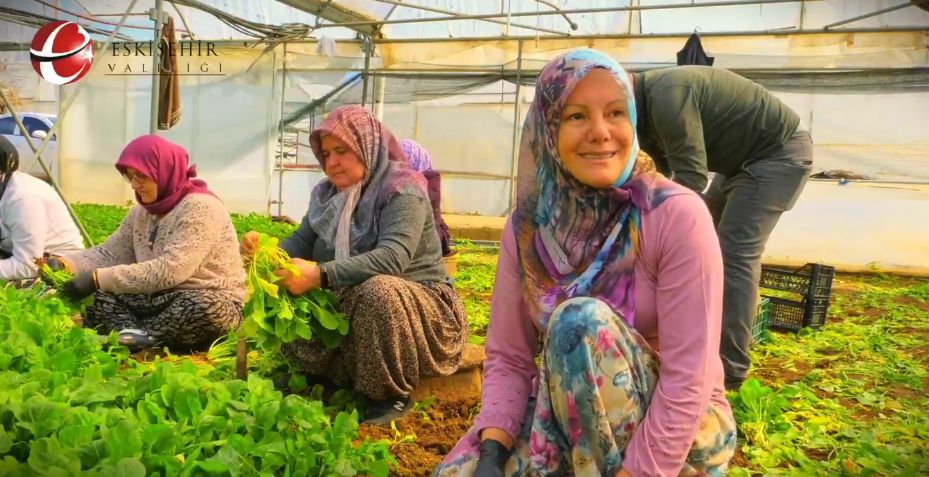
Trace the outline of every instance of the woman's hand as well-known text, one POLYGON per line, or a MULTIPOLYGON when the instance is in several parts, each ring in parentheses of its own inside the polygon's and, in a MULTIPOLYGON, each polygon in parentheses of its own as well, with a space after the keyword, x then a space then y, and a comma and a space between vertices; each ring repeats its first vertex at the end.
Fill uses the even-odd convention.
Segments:
POLYGON ((73 267, 63 258, 59 256, 50 256, 37 259, 36 264, 38 271, 39 278, 47 285, 54 288, 57 285, 54 279, 46 274, 43 266, 47 265, 52 272, 64 271, 68 273, 72 273, 73 267))
POLYGON ((626 468, 621 468, 619 472, 616 475, 616 477, 632 477, 632 476, 629 472, 624 469, 626 468))
POLYGON ((488 427, 483 429, 480 435, 481 440, 493 439, 503 444, 507 448, 512 450, 515 445, 515 439, 504 430, 500 428, 492 427, 488 427))
POLYGON ((70 280, 64 283, 60 291, 64 295, 74 301, 79 301, 93 294, 99 288, 96 277, 96 271, 86 271, 78 274, 70 280))
POLYGON ((63 270, 69 273, 73 273, 73 268, 70 263, 66 261, 63 257, 55 255, 51 255, 44 262, 44 264, 48 265, 50 269, 54 271, 58 271, 63 270))
POLYGON ((249 258, 253 257, 258 247, 259 233, 255 231, 249 231, 244 234, 240 244, 240 254, 244 257, 249 258))
POLYGON ((503 477, 505 466, 512 452, 515 442, 513 438, 505 430, 498 428, 489 427, 482 430, 480 436, 481 442, 479 450, 480 452, 478 462, 474 472, 473 477, 503 477))
POLYGON ((494 439, 486 439, 481 442, 479 449, 479 458, 472 477, 504 477, 504 473, 507 462, 511 455, 512 451, 500 442, 494 439))
POLYGON ((300 295, 309 291, 320 287, 320 270, 318 265, 314 262, 296 258, 290 259, 290 264, 296 268, 296 274, 286 269, 275 270, 274 274, 283 278, 277 283, 293 295, 300 295))

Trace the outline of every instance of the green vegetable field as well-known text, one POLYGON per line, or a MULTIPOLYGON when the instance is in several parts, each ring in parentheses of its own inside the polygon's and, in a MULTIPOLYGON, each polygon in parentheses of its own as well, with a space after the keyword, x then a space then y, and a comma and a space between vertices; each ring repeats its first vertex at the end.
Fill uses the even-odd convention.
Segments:
MULTIPOLYGON (((73 324, 74 310, 39 286, 26 290, 0 287, 0 476, 182 476, 427 475, 472 422, 481 403, 472 398, 449 402, 428 400, 417 403, 414 412, 388 429, 359 426, 355 406, 363 405, 348 392, 331 393, 293 373, 282 383, 280 377, 287 366, 274 352, 281 336, 325 335, 335 345, 348 324, 322 296, 306 302, 284 296, 271 281, 262 284, 267 270, 248 276, 252 286, 265 290, 265 310, 277 310, 243 330, 252 340, 247 381, 235 380, 235 336, 219 343, 204 355, 135 357, 115 342, 73 324), (307 329, 289 321, 294 313, 315 316, 307 329)), ((827 324, 821 332, 775 333, 754 349, 753 377, 739 393, 730 395, 743 437, 730 476, 929 476, 929 279, 877 275, 859 276, 837 275, 827 324)), ((466 243, 458 243, 456 285, 467 305, 474 344, 484 342, 498 250, 466 243)), ((79 204, 76 208, 95 241, 101 241, 116 228, 126 208, 79 204)), ((264 232, 265 247, 292 231, 294 227, 252 214, 233 217, 239 235, 252 229, 264 232)))

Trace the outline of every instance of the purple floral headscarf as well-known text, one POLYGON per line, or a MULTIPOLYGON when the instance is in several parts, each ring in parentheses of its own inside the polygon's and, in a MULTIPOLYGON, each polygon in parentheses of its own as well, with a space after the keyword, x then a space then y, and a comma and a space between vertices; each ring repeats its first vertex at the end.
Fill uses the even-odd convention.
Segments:
POLYGON ((637 254, 641 211, 651 209, 679 191, 671 182, 656 172, 652 161, 638 159, 638 141, 634 139, 625 169, 613 185, 602 190, 590 187, 575 179, 565 168, 558 154, 557 141, 561 114, 565 101, 579 82, 594 68, 602 68, 610 72, 625 93, 628 116, 634 133, 636 125, 634 94, 626 72, 615 60, 596 50, 578 49, 555 58, 542 71, 537 82, 535 97, 523 127, 519 155, 519 179, 517 185, 517 205, 513 215, 525 298, 534 319, 544 328, 552 311, 565 299, 583 296, 594 297, 604 301, 629 324, 634 324, 634 266, 637 254))
POLYGON ((400 146, 407 158, 410 169, 420 172, 432 170, 432 160, 428 151, 418 143, 409 139, 400 140, 400 146))
POLYGON ((310 140, 311 146, 320 165, 324 165, 321 148, 321 139, 324 134, 333 135, 345 143, 366 165, 366 173, 361 182, 340 192, 328 179, 322 180, 312 191, 308 217, 310 225, 319 236, 334 248, 337 260, 371 251, 376 243, 379 227, 378 213, 382 206, 397 194, 411 194, 428 200, 425 181, 421 174, 415 173, 408 168, 398 143, 390 131, 365 108, 355 105, 340 107, 332 111, 317 129, 311 133, 310 140))

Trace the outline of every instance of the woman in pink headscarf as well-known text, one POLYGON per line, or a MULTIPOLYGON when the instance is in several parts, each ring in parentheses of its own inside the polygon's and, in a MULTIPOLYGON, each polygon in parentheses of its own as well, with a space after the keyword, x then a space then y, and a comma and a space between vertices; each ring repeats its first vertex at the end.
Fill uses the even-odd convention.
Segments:
POLYGON ((94 304, 85 311, 84 324, 103 333, 118 332, 120 343, 132 347, 165 345, 177 350, 202 348, 241 323, 244 292, 244 271, 235 231, 224 205, 196 175, 195 167, 189 165, 187 152, 182 147, 156 135, 146 135, 135 139, 124 148, 116 164, 117 169, 134 190, 138 205, 131 209, 115 233, 102 244, 87 250, 67 254, 50 260, 50 265, 76 273, 75 277, 63 286, 61 293, 78 300, 95 294, 94 304))
MULTIPOLYGON (((457 370, 468 333, 466 311, 441 260, 441 249, 423 176, 409 169, 405 155, 391 132, 371 112, 360 106, 352 105, 335 108, 310 136, 311 148, 327 176, 312 189, 308 211, 299 228, 281 244, 298 274, 280 270, 283 279, 278 283, 295 296, 317 288, 331 289, 339 293, 339 308, 349 316, 349 333, 337 349, 330 349, 318 340, 295 340, 281 349, 288 360, 304 373, 350 387, 370 401, 363 419, 368 424, 387 425, 411 411, 411 392, 424 376, 450 375, 457 370)), ((251 231, 243 236, 242 253, 252 255, 258 235, 251 231)))

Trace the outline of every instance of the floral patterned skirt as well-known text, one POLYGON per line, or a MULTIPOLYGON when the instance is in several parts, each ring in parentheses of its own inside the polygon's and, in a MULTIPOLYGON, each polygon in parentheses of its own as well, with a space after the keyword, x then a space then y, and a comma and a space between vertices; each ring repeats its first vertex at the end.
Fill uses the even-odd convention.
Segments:
MULTIPOLYGON (((641 335, 619 318, 601 301, 590 298, 575 298, 556 309, 549 324, 549 336, 543 347, 538 396, 529 402, 523 426, 513 453, 506 465, 504 476, 614 476, 621 467, 625 451, 637 426, 644 418, 658 381, 659 358, 641 335)), ((679 476, 723 476, 736 447, 736 427, 728 409, 718 409, 712 403, 706 410, 689 453, 679 476)), ((457 477, 471 476, 477 464, 479 436, 473 428, 459 442, 435 471, 434 476, 457 477)))

